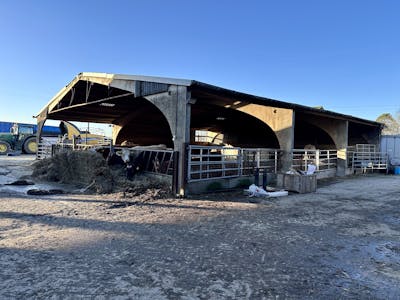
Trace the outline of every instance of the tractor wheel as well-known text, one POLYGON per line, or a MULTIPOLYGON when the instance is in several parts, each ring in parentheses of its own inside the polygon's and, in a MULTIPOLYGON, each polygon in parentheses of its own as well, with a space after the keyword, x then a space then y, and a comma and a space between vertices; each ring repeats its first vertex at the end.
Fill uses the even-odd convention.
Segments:
POLYGON ((36 154, 37 150, 37 148, 36 137, 31 137, 27 139, 26 140, 23 146, 23 148, 24 152, 28 154, 36 154))
POLYGON ((11 148, 10 144, 4 141, 0 141, 0 155, 5 155, 9 153, 11 149, 11 148))

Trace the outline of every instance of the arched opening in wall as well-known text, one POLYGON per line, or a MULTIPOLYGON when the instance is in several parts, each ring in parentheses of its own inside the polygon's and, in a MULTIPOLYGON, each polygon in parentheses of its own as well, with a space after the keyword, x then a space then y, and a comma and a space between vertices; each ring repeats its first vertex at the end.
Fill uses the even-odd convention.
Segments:
POLYGON ((379 139, 379 135, 380 129, 377 127, 373 127, 365 125, 352 122, 349 122, 348 131, 348 146, 354 146, 357 144, 374 144, 378 143, 379 139))
POLYGON ((295 125, 294 136, 294 149, 300 149, 309 148, 313 145, 316 149, 329 150, 336 149, 336 146, 332 138, 322 129, 303 120, 299 121, 296 121, 295 125))
POLYGON ((267 125, 253 116, 230 108, 226 108, 214 105, 205 105, 197 104, 192 106, 191 115, 191 144, 204 145, 230 145, 235 147, 250 148, 268 148, 279 149, 279 142, 273 130, 267 125))
POLYGON ((125 115, 115 122, 118 125, 122 126, 116 138, 116 144, 137 145, 145 146, 149 145, 164 144, 169 148, 174 148, 171 130, 168 121, 162 112, 152 103, 145 99, 135 99, 135 103, 125 115))

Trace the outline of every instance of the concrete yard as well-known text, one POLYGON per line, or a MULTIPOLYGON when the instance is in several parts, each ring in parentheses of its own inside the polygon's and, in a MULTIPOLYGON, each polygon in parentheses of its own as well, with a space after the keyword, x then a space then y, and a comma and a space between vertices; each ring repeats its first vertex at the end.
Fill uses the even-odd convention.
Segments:
POLYGON ((10 188, 4 184, 29 173, 32 156, 0 157, 0 299, 7 299, 278 299, 400 299, 400 176, 372 174, 336 179, 319 185, 316 193, 267 199, 257 204, 249 203, 249 199, 240 192, 211 194, 183 199, 152 199, 148 197, 121 198, 121 194, 101 195, 70 194, 46 196, 26 196, 26 187, 10 188))

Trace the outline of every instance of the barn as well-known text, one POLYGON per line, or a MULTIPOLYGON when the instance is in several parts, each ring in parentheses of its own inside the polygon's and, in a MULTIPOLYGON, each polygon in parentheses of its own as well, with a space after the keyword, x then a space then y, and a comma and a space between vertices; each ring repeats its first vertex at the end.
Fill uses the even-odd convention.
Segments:
POLYGON ((269 173, 285 172, 291 168, 306 168, 309 162, 316 164, 319 176, 344 176, 350 172, 349 157, 357 145, 379 145, 382 124, 352 116, 326 110, 243 93, 197 81, 171 78, 99 73, 80 73, 68 84, 59 91, 40 112, 37 117, 39 140, 44 123, 49 119, 113 124, 113 144, 118 145, 124 142, 146 146, 163 143, 175 153, 175 174, 173 183, 176 194, 183 195, 195 190, 198 185, 207 185, 218 180, 228 186, 234 186, 243 176, 252 176, 255 169, 263 169, 269 173))

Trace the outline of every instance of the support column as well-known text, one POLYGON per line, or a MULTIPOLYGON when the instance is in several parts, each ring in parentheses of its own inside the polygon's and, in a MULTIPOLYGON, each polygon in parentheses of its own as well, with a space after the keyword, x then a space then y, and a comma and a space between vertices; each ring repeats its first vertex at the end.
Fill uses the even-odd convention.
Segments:
POLYGON ((281 171, 284 172, 288 171, 292 167, 293 159, 294 137, 295 111, 290 111, 285 117, 285 122, 281 124, 286 123, 287 126, 276 132, 276 134, 280 143, 280 147, 283 151, 283 155, 281 158, 281 171))
POLYGON ((344 176, 346 175, 347 165, 347 158, 348 136, 348 121, 340 121, 337 127, 336 126, 335 135, 334 133, 335 139, 334 139, 337 149, 337 171, 336 175, 339 176, 344 176))
POLYGON ((47 119, 47 111, 42 111, 37 117, 37 125, 36 138, 36 142, 38 145, 41 140, 42 132, 45 123, 47 119))
POLYGON ((37 122, 36 141, 37 148, 36 155, 37 160, 38 158, 38 154, 39 144, 41 141, 42 133, 45 122, 47 119, 47 109, 46 111, 42 111, 37 117, 37 122))
POLYGON ((186 86, 170 85, 168 92, 155 95, 151 95, 144 97, 158 107, 160 111, 164 114, 170 126, 174 147, 174 151, 178 152, 178 162, 174 165, 178 168, 177 173, 176 184, 177 196, 182 197, 186 195, 186 184, 187 160, 186 155, 187 151, 186 147, 190 142, 190 126, 191 104, 190 105, 191 95, 186 86))
POLYGON ((176 103, 176 109, 175 113, 176 119, 176 123, 173 134, 174 148, 175 151, 179 152, 178 162, 177 167, 178 165, 177 192, 178 190, 177 196, 182 197, 186 195, 186 189, 187 159, 187 146, 190 141, 190 122, 191 106, 189 102, 191 97, 190 92, 187 91, 187 87, 183 86, 176 86, 176 91, 175 95, 176 103))

